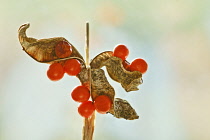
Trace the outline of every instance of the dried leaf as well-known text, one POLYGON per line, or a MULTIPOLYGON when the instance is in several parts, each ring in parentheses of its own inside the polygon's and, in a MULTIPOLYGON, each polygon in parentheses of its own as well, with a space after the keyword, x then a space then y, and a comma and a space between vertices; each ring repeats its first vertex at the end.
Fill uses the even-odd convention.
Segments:
POLYGON ((50 38, 46 39, 38 39, 27 37, 26 33, 26 29, 28 29, 30 25, 31 24, 23 24, 19 29, 18 33, 19 40, 22 46, 24 51, 30 56, 34 59, 39 62, 46 63, 50 63, 54 61, 65 60, 65 58, 61 59, 57 56, 56 55, 55 50, 55 46, 61 41, 65 41, 69 43, 72 47, 72 52, 71 54, 67 59, 71 57, 78 57, 76 58, 83 62, 84 62, 84 60, 83 58, 72 44, 68 42, 65 38, 61 37, 50 38))
POLYGON ((108 112, 112 114, 113 115, 115 116, 113 117, 119 118, 123 118, 127 120, 131 120, 138 119, 139 117, 136 112, 127 101, 119 98, 115 98, 114 103, 114 109, 113 109, 108 112))

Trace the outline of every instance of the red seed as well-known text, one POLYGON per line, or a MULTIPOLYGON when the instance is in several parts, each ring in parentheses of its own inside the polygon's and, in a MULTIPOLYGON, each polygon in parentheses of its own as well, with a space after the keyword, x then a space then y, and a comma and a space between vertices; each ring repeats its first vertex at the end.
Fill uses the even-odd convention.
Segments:
POLYGON ((56 45, 55 50, 56 56, 58 56, 60 58, 65 58, 70 56, 72 52, 72 47, 68 42, 64 41, 61 41, 56 45))
POLYGON ((124 45, 119 45, 117 46, 116 46, 114 50, 114 54, 113 55, 122 59, 123 60, 125 60, 127 57, 129 53, 129 52, 128 48, 124 45))
POLYGON ((143 74, 147 71, 148 67, 148 65, 145 60, 138 58, 140 59, 136 59, 131 63, 130 68, 131 71, 138 71, 142 73, 143 74))

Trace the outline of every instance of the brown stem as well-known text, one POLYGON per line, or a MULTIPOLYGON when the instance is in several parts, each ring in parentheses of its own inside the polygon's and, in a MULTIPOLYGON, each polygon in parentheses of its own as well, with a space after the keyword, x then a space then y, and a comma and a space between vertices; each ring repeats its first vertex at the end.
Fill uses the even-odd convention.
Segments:
MULTIPOLYGON (((87 118, 84 119, 83 134, 83 140, 92 140, 93 138, 94 127, 95 119, 95 112, 94 112, 91 117, 87 118)), ((91 94, 91 69, 89 63, 90 65, 89 60, 89 24, 87 21, 86 26, 86 44, 85 48, 86 60, 86 66, 89 70, 88 75, 90 94, 91 94)))
POLYGON ((93 139, 94 125, 95 120, 94 122, 95 118, 95 111, 92 116, 88 118, 86 118, 84 119, 83 134, 83 140, 92 140, 93 139))
POLYGON ((86 61, 86 66, 89 67, 89 24, 87 21, 86 26, 86 43, 85 47, 86 61))

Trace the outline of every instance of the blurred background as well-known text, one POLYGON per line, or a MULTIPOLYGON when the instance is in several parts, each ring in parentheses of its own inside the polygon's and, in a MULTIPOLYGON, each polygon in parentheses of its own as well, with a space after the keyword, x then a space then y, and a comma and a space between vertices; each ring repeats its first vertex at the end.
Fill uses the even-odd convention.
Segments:
POLYGON ((27 31, 28 36, 36 38, 64 37, 72 43, 84 57, 85 35, 85 22, 89 20, 90 26, 90 32, 91 58, 104 51, 111 50, 118 44, 126 44, 130 51, 127 61, 131 61, 136 58, 143 58, 148 62, 149 68, 147 72, 143 76, 144 83, 139 86, 140 90, 132 92, 126 93, 119 84, 109 79, 108 80, 114 87, 116 91, 116 96, 128 100, 141 118, 137 120, 129 121, 122 119, 116 119, 111 114, 103 115, 97 114, 94 139, 98 140, 210 140, 210 134, 210 34, 210 1, 204 0, 200 1, 196 0, 111 0, 79 0, 75 1, 71 0, 62 0, 58 1, 44 0, 17 0, 2 0, 0 7, 1 11, 0 32, 1 47, 0 56, 0 140, 80 140, 82 131, 83 119, 77 112, 78 103, 74 102, 70 96, 72 89, 80 84, 77 78, 65 75, 63 79, 57 82, 53 82, 48 79, 46 75, 48 65, 39 63, 35 61, 24 52, 18 40, 17 33, 19 27, 23 24, 28 22, 32 24, 27 31))

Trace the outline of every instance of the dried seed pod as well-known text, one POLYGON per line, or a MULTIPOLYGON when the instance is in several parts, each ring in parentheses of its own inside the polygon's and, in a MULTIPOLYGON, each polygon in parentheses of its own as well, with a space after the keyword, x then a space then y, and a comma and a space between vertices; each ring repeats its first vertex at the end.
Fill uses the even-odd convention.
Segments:
POLYGON ((136 71, 131 72, 127 70, 124 68, 122 60, 120 58, 116 57, 113 56, 113 52, 109 51, 101 53, 98 55, 90 62, 91 68, 100 68, 104 66, 106 66, 109 76, 114 80, 120 83, 121 83, 122 86, 127 92, 132 91, 139 90, 137 86, 141 84, 142 84, 142 75, 140 72, 136 71))
POLYGON ((123 118, 127 120, 131 120, 138 119, 139 117, 136 112, 127 101, 119 98, 115 98, 114 103, 114 108, 109 111, 109 114, 110 112, 113 116, 114 114, 114 117, 119 118, 123 118))
POLYGON ((104 62, 106 62, 106 60, 107 60, 111 57, 113 56, 113 52, 111 51, 105 51, 107 52, 103 52, 99 54, 91 61, 90 65, 92 69, 98 69, 104 66, 104 62))
POLYGON ((112 56, 114 57, 110 57, 107 61, 104 62, 105 67, 106 66, 109 76, 114 80, 120 83, 121 83, 122 86, 127 92, 132 91, 138 90, 138 87, 136 87, 142 83, 142 74, 140 72, 136 71, 131 72, 126 70, 125 69, 122 64, 122 60, 120 58, 116 57, 112 56))
POLYGON ((54 61, 64 60, 69 58, 71 57, 75 57, 81 61, 81 62, 85 62, 83 58, 72 44, 68 42, 65 38, 61 37, 50 38, 46 39, 38 39, 27 37, 26 33, 26 29, 28 29, 30 25, 31 24, 24 24, 19 28, 18 35, 20 43, 22 46, 24 51, 30 56, 34 59, 39 62, 46 63, 51 63, 54 61), (57 56, 55 52, 55 48, 57 44, 61 42, 62 41, 67 42, 72 48, 72 52, 69 57, 63 58, 62 59, 57 56))

